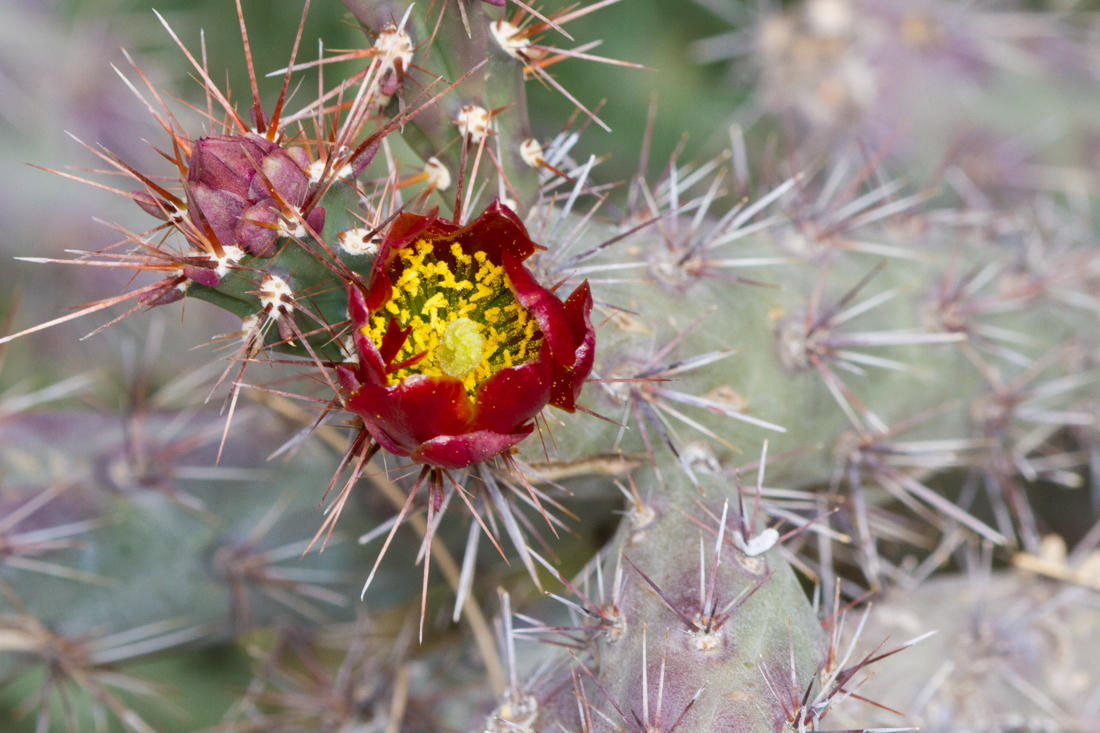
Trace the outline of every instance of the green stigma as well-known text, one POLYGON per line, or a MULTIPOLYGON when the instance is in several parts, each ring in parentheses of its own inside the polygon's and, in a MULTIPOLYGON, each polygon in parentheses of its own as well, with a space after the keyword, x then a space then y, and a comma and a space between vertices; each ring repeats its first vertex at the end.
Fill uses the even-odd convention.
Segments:
POLYGON ((459 318, 449 323, 444 332, 438 354, 440 367, 446 374, 461 379, 478 366, 482 359, 483 339, 476 324, 468 318, 459 318))

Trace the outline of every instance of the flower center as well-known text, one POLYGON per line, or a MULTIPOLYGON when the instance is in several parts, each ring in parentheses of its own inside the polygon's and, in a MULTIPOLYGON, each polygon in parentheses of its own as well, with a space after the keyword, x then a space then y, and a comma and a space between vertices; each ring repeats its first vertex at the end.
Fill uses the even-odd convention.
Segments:
POLYGON ((450 322, 444 332, 439 357, 440 366, 445 373, 457 378, 463 378, 480 364, 484 343, 483 339, 476 324, 468 318, 463 317, 450 322))
POLYGON ((461 379, 471 398, 482 382, 500 369, 525 363, 537 356, 543 338, 537 323, 516 299, 502 267, 491 262, 483 251, 467 253, 459 243, 434 243, 423 240, 396 253, 403 269, 396 268, 391 278, 394 294, 373 316, 363 332, 375 343, 381 344, 391 319, 401 328, 411 330, 392 363, 397 365, 423 354, 419 360, 397 369, 390 375, 391 384, 414 374, 433 376, 449 375, 461 379))

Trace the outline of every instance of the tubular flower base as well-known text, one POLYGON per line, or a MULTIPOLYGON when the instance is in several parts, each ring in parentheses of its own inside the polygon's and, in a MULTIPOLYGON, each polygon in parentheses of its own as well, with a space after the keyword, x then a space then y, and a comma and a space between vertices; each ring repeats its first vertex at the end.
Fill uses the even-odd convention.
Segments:
POLYGON ((339 367, 339 376, 346 393, 346 408, 360 416, 371 436, 387 451, 439 469, 460 469, 496 456, 527 437, 533 431, 535 416, 548 404, 570 412, 593 364, 595 333, 589 317, 593 303, 587 281, 579 286, 564 302, 540 285, 523 263, 538 249, 514 213, 496 201, 478 219, 462 228, 431 215, 402 214, 394 223, 383 242, 366 290, 349 285, 349 312, 359 364, 339 367))

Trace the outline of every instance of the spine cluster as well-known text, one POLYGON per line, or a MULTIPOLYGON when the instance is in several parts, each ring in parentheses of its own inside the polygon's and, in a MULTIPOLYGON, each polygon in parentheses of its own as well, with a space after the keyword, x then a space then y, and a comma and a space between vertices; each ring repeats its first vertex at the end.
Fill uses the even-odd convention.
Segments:
POLYGON ((237 3, 252 93, 234 98, 205 59, 160 19, 202 88, 205 106, 176 103, 135 64, 122 78, 159 127, 162 170, 141 170, 109 150, 85 145, 111 185, 63 172, 126 197, 147 217, 147 228, 104 250, 34 262, 127 270, 138 277, 119 294, 0 338, 7 342, 89 315, 108 340, 121 320, 196 300, 233 318, 214 368, 155 385, 152 354, 128 376, 125 414, 47 403, 93 392, 80 378, 0 401, 0 594, 0 668, 32 692, 13 712, 35 712, 34 729, 183 730, 161 709, 166 693, 135 675, 133 663, 158 654, 182 685, 192 684, 184 662, 215 646, 233 659, 212 664, 237 694, 212 697, 190 726, 216 731, 485 731, 618 733, 957 730, 1093 730, 1100 703, 1085 650, 1097 637, 1093 594, 1100 586, 1092 470, 1097 464, 1097 322, 1100 257, 1090 205, 1096 171, 1053 164, 986 129, 942 140, 942 120, 913 113, 914 134, 897 133, 900 115, 930 107, 929 92, 994 96, 1026 71, 1066 90, 1094 69, 1082 29, 1045 15, 899 8, 877 0, 814 0, 740 21, 739 41, 718 35, 692 47, 698 61, 716 62, 747 48, 758 63, 752 92, 716 157, 685 164, 680 148, 651 176, 652 110, 638 170, 620 192, 573 152, 585 127, 606 124, 546 69, 560 62, 617 63, 572 40, 568 25, 614 0, 549 12, 520 2, 455 0, 425 8, 398 0, 344 0, 364 36, 359 47, 302 61, 300 26, 273 105, 260 96, 245 10, 237 3), (527 79, 564 95, 579 111, 559 135, 540 140, 527 118, 527 79), (1057 516, 1073 500, 1088 521, 1057 516))

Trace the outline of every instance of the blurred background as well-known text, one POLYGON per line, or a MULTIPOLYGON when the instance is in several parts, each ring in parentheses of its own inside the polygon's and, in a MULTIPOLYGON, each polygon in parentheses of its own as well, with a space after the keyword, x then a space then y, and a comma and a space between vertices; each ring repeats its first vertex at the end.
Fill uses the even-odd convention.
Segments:
MULTIPOLYGON (((624 0, 568 25, 578 44, 602 39, 594 53, 651 67, 640 70, 573 60, 552 67, 555 77, 589 108, 607 101, 598 112, 613 132, 589 126, 572 157, 605 156, 599 178, 625 182, 634 175, 651 105, 657 100, 649 169, 655 173, 682 144, 681 161, 711 159, 731 147, 730 125, 743 130, 748 167, 763 180, 776 173, 768 166, 798 150, 812 166, 837 146, 865 145, 871 158, 882 148, 919 188, 948 170, 964 172, 940 194, 971 207, 990 200, 1013 202, 1014 191, 1043 189, 1082 203, 1096 193, 1100 160, 1100 46, 1092 21, 1097 2, 962 3, 885 0, 852 6, 840 0, 816 2, 817 15, 799 15, 801 4, 740 3, 734 0, 624 0), (1024 10, 1045 12, 1042 24, 1020 15, 1024 10)), ((111 67, 134 77, 122 47, 162 93, 197 104, 202 100, 188 64, 147 4, 129 0, 6 0, 0 7, 0 322, 15 331, 57 316, 72 307, 123 291, 126 274, 16 261, 14 257, 66 257, 65 250, 97 250, 147 227, 148 217, 121 196, 36 169, 38 165, 79 176, 103 164, 79 144, 101 145, 143 171, 165 164, 143 140, 159 143, 161 131, 111 67)), ((193 408, 202 396, 179 380, 196 372, 210 373, 211 351, 192 347, 238 327, 233 317, 204 303, 188 301, 180 324, 165 330, 163 319, 181 319, 178 306, 133 317, 84 342, 80 338, 120 311, 109 311, 34 335, 0 350, 0 415, 58 396, 53 403, 132 415, 145 398, 162 408, 193 408), (62 382, 58 391, 35 391, 62 382)), ((144 662, 133 671, 167 683, 186 678, 189 698, 175 700, 189 715, 150 713, 163 730, 194 730, 213 723, 247 682, 248 658, 240 649, 213 648, 169 660, 144 662)), ((193 53, 204 35, 210 73, 242 98, 249 90, 235 9, 231 0, 165 0, 156 7, 193 53)), ((257 71, 262 74, 285 67, 299 19, 301 4, 284 0, 244 0, 257 71)), ((315 0, 306 23, 300 59, 315 58, 317 37, 330 49, 363 48, 365 37, 337 0, 315 0)), ((531 80, 528 85, 532 126, 544 142, 561 130, 575 109, 562 95, 531 80)), ((7 725, 35 681, 22 680, 0 692, 0 730, 32 730, 33 717, 7 725)), ((320 456, 299 477, 280 477, 281 484, 325 485, 332 457, 320 456)), ((593 525, 573 551, 582 563, 613 528, 593 525)), ((260 78, 261 97, 274 98, 282 79, 260 78)), ((259 453, 237 452, 235 466, 261 463, 259 453)), ((102 435, 120 426, 107 422, 83 428, 102 435)), ((48 429, 43 442, 26 450, 50 450, 48 429)), ((191 456, 196 465, 211 458, 201 451, 191 456)))

